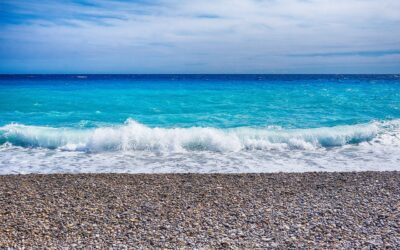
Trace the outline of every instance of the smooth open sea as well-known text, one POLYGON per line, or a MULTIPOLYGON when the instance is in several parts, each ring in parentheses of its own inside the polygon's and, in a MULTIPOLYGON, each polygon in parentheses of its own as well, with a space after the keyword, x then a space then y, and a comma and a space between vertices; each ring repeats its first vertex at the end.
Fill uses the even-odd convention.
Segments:
POLYGON ((0 75, 0 174, 29 173, 71 173, 103 172, 136 173, 196 172, 206 173, 335 171, 400 170, 400 75, 0 75))

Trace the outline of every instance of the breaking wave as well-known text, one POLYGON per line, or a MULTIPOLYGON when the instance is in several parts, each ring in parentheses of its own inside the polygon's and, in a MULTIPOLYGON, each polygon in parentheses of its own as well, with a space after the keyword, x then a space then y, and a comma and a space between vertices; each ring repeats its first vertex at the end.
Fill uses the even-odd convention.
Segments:
POLYGON ((290 149, 309 150, 337 147, 371 141, 385 135, 398 137, 400 133, 400 120, 395 120, 354 125, 305 129, 254 128, 245 127, 229 129, 223 129, 207 127, 175 128, 152 128, 129 119, 123 125, 88 129, 66 128, 58 128, 12 124, 0 127, 0 145, 9 144, 22 147, 56 149, 71 151, 100 152, 107 151, 163 151, 174 152, 197 151, 229 152, 259 150, 286 150, 290 149))

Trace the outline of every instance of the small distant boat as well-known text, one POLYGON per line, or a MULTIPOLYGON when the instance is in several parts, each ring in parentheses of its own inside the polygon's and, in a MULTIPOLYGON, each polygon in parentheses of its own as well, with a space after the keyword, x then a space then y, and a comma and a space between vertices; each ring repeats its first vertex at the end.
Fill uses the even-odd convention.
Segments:
POLYGON ((77 78, 82 79, 86 79, 87 77, 88 76, 78 75, 77 78))

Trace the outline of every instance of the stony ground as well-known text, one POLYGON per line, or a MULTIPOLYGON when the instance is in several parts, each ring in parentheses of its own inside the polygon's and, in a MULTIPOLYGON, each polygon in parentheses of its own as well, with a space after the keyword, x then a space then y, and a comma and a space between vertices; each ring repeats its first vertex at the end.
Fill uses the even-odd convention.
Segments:
POLYGON ((190 248, 211 249, 220 248, 323 248, 400 248, 400 172, 365 172, 355 173, 255 174, 225 175, 176 174, 160 175, 91 174, 67 175, 34 175, 0 176, 0 247, 33 248, 118 248, 190 248))

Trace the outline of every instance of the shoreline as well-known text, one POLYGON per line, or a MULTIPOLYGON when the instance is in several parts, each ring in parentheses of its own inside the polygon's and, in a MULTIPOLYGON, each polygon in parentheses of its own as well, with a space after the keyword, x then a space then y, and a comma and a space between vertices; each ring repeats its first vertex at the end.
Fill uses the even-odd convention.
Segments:
POLYGON ((400 247, 400 171, 374 172, 338 172, 218 174, 50 174, 0 175, 0 247, 48 247, 52 248, 73 247, 122 248, 126 247, 161 248, 284 248, 292 247, 323 248, 363 248, 400 247))

